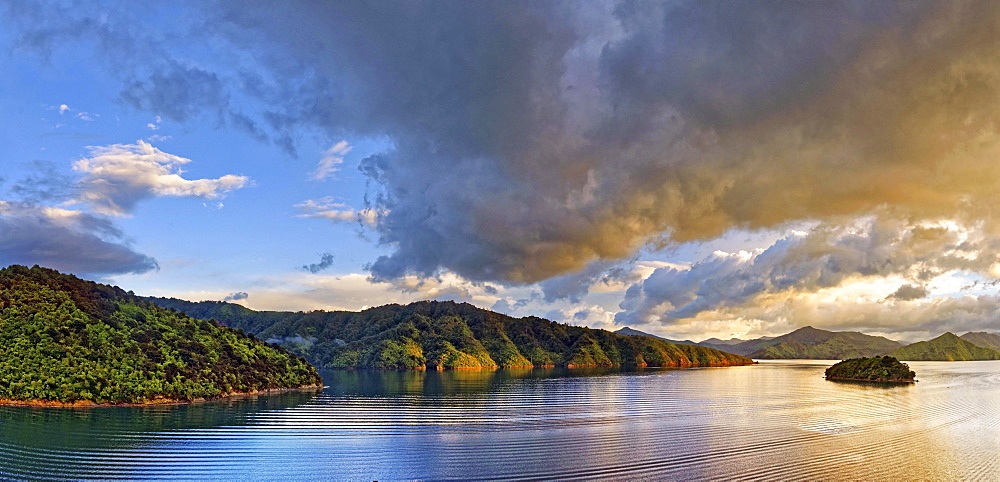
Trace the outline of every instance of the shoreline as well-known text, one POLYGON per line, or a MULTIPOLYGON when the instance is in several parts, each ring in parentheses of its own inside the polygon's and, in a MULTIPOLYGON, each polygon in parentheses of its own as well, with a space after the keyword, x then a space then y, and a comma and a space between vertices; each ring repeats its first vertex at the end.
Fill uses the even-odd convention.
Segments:
POLYGON ((878 379, 874 380, 870 379, 856 378, 830 377, 824 377, 826 380, 835 381, 861 382, 878 383, 894 383, 898 384, 909 383, 915 383, 918 381, 915 379, 878 379))
POLYGON ((751 366, 759 363, 755 361, 743 363, 713 363, 709 364, 687 363, 652 365, 645 364, 637 365, 604 365, 596 364, 578 365, 574 364, 568 365, 537 365, 515 366, 492 366, 470 367, 428 367, 424 366, 412 367, 360 367, 356 366, 344 367, 325 367, 321 370, 368 370, 391 371, 440 371, 463 370, 494 370, 517 369, 564 368, 572 369, 581 368, 700 368, 723 367, 751 366))
POLYGON ((0 399, 0 406, 8 406, 42 408, 92 408, 115 407, 142 407, 172 405, 184 405, 233 399, 295 391, 305 391, 322 390, 323 384, 296 387, 268 389, 246 392, 232 392, 209 398, 184 399, 156 398, 140 403, 99 403, 88 400, 82 400, 71 402, 65 402, 49 400, 18 400, 0 399))

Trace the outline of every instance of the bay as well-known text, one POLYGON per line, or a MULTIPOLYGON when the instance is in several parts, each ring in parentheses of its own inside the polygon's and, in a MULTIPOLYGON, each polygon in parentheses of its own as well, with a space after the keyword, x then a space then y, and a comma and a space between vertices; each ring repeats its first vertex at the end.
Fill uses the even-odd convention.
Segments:
POLYGON ((823 379, 823 370, 835 361, 785 360, 744 367, 692 369, 585 369, 463 370, 436 372, 325 371, 323 392, 297 392, 179 406, 72 409, 0 407, 0 479, 284 479, 288 480, 499 479, 733 479, 756 480, 874 479, 995 480, 1000 478, 1000 362, 911 362, 919 383, 891 386, 831 382, 823 379))

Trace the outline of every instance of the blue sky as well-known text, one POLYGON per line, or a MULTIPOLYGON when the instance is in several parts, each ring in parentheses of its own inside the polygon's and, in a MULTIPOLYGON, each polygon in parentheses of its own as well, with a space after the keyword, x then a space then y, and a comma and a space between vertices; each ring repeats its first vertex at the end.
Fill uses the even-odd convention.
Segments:
POLYGON ((916 339, 946 331, 997 330, 1000 232, 993 211, 1000 182, 997 102, 1000 94, 996 4, 976 1, 795 4, 784 2, 594 2, 583 4, 556 2, 285 2, 269 5, 223 2, 0 2, 0 265, 37 263, 149 295, 231 300, 259 310, 351 309, 430 298, 464 301, 505 312, 610 329, 628 326, 675 338, 772 336, 806 325, 916 339))

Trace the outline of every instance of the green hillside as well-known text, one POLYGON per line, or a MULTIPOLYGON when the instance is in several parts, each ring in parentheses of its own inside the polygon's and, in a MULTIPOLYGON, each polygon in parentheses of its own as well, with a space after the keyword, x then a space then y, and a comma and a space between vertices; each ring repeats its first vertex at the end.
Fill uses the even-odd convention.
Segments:
POLYGON ((675 344, 695 345, 696 343, 690 340, 675 340, 666 338, 648 333, 628 327, 623 327, 613 332, 617 334, 629 336, 648 336, 675 344))
POLYGON ((949 332, 931 340, 915 343, 895 350, 887 354, 902 360, 915 361, 962 361, 985 360, 1000 360, 1000 352, 987 348, 980 347, 949 332))
POLYGON ((750 364, 749 359, 712 349, 690 345, 676 345, 650 337, 618 335, 607 331, 562 324, 536 317, 514 318, 463 303, 426 301, 403 306, 393 304, 357 312, 258 312, 224 302, 190 302, 173 299, 149 298, 160 305, 185 312, 197 318, 218 320, 226 325, 243 329, 271 342, 279 343, 318 366, 333 368, 456 368, 546 366, 719 366, 750 364))
POLYGON ((171 400, 179 401, 219 397, 234 393, 316 385, 321 382, 317 372, 302 359, 236 330, 188 317, 175 311, 164 309, 115 287, 91 282, 40 267, 29 268, 14 265, 0 270, 0 400, 73 403, 142 403, 171 400))
POLYGON ((961 336, 960 338, 973 344, 980 347, 987 348, 998 351, 1000 351, 1000 335, 984 332, 970 332, 961 336))

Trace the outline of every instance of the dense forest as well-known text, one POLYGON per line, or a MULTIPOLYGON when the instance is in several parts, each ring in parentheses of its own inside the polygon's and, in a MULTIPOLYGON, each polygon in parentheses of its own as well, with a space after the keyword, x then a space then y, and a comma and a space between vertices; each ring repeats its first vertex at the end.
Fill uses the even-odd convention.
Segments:
POLYGON ((825 373, 826 378, 832 380, 853 380, 883 382, 913 382, 916 376, 915 372, 911 371, 908 365, 891 356, 877 356, 868 358, 858 358, 842 361, 828 368, 825 373))
POLYGON ((279 347, 274 347, 238 329, 223 327, 208 321, 194 319, 176 311, 165 309, 115 287, 82 280, 50 269, 15 265, 0 270, 0 400, 109 403, 144 403, 167 400, 180 401, 218 397, 233 393, 317 385, 321 382, 316 370, 300 358, 279 347))
POLYGON ((185 312, 197 318, 217 320, 227 326, 243 329, 271 342, 278 343, 317 366, 329 368, 382 368, 386 369, 554 366, 722 366, 751 364, 751 359, 709 348, 689 345, 676 345, 650 337, 618 335, 607 331, 563 324, 535 317, 513 318, 464 303, 425 301, 403 306, 393 304, 357 312, 257 312, 232 303, 208 301, 196 303, 173 299, 148 298, 162 306, 185 312))

